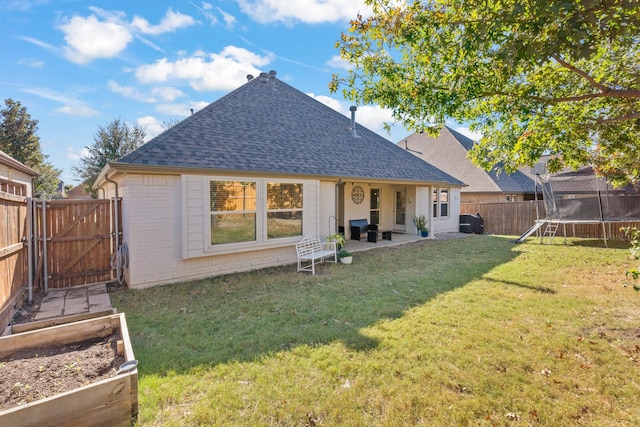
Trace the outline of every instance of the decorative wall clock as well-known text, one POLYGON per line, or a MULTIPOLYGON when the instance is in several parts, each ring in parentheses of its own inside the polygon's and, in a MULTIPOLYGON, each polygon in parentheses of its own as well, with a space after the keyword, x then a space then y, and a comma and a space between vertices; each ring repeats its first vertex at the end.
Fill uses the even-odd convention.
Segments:
POLYGON ((352 188, 351 195, 353 203, 357 204, 361 204, 364 200, 365 195, 364 191, 362 187, 358 185, 357 185, 352 188))

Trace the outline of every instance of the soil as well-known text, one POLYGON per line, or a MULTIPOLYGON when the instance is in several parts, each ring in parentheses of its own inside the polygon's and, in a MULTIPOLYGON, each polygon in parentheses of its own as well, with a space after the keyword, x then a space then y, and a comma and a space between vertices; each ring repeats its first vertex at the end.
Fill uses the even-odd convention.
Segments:
MULTIPOLYGON (((0 360, 0 411, 55 395, 114 376, 121 364, 125 362, 124 357, 117 355, 117 344, 118 336, 114 335, 106 338, 61 346, 50 346, 18 351, 0 360)), ((44 296, 42 292, 34 293, 32 303, 24 305, 13 314, 12 325, 34 321, 44 296)), ((108 292, 119 291, 127 287, 115 283, 107 284, 108 292)))
POLYGON ((121 356, 117 356, 117 336, 113 335, 102 340, 58 346, 42 347, 18 351, 0 360, 0 411, 62 393, 116 375, 118 368, 126 360, 121 356))

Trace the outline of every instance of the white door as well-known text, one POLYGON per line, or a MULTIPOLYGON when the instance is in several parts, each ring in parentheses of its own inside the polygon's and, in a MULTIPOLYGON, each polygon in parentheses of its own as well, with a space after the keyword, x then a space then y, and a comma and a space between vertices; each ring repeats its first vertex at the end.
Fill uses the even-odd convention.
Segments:
POLYGON ((395 196, 393 217, 394 215, 394 231, 406 231, 406 187, 401 189, 394 189, 395 196))

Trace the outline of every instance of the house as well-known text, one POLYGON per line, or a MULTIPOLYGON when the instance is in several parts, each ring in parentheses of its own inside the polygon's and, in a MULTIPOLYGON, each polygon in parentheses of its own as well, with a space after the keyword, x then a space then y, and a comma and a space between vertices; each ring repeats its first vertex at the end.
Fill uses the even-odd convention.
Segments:
POLYGON ((36 171, 27 166, 0 150, 0 191, 20 196, 29 197, 33 197, 33 180, 39 175, 36 171))
POLYGON ((444 125, 440 131, 439 136, 435 138, 422 133, 415 133, 400 141, 396 144, 468 185, 461 190, 461 203, 481 203, 512 202, 530 200, 535 200, 535 176, 522 170, 509 174, 494 171, 488 172, 471 162, 467 155, 475 141, 444 125))
POLYGON ((350 238, 349 220, 362 218, 388 232, 417 233, 412 219, 416 214, 428 215, 432 234, 457 231, 461 182, 356 123, 356 108, 352 107, 351 118, 345 116, 276 78, 276 73, 272 71, 255 78, 248 76, 245 84, 177 124, 118 161, 106 165, 94 185, 100 197, 122 197, 123 242, 128 245, 129 265, 126 278, 129 287, 144 287, 297 262, 295 245, 304 234, 323 238, 341 229, 350 238))
POLYGON ((66 191, 66 196, 68 199, 81 200, 89 200, 91 199, 91 195, 85 191, 85 189, 83 185, 77 185, 66 191))

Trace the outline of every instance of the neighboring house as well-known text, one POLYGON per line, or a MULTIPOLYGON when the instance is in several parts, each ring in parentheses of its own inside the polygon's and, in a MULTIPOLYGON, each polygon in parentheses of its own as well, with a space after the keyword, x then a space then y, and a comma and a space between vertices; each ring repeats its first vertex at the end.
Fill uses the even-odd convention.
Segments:
POLYGON ((33 197, 33 179, 39 176, 37 172, 0 150, 0 191, 26 197, 33 197))
POLYGON ((83 185, 78 185, 74 187, 73 187, 66 192, 66 198, 70 199, 79 200, 89 200, 91 199, 91 195, 85 191, 83 185))
POLYGON ((254 79, 249 75, 247 83, 177 124, 118 161, 105 166, 95 184, 100 197, 122 197, 123 242, 128 245, 129 263, 126 279, 130 287, 145 287, 296 262, 295 244, 306 234, 324 238, 340 229, 349 237, 349 220, 364 218, 383 229, 396 232, 417 233, 412 219, 416 214, 427 214, 432 234, 458 231, 460 189, 463 183, 356 123, 354 107, 350 119, 276 78, 274 71, 254 79), (435 204, 436 216, 432 215, 431 193, 439 194, 435 204))
POLYGON ((446 126, 441 129, 439 137, 435 138, 422 133, 415 133, 399 141, 397 145, 447 173, 466 184, 461 193, 461 203, 478 203, 511 202, 530 200, 534 200, 535 187, 533 175, 528 174, 524 169, 511 174, 501 173, 494 171, 488 172, 471 162, 467 156, 468 151, 473 147, 474 141, 446 126))

